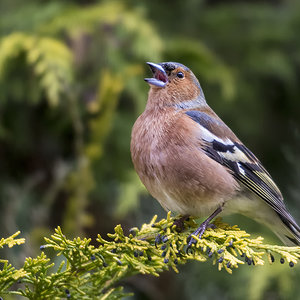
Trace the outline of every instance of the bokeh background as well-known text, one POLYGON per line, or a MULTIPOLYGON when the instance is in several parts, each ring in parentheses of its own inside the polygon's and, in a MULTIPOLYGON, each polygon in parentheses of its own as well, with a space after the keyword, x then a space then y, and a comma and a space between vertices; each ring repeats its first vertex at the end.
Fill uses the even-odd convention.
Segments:
MULTIPOLYGON (((121 223, 126 230, 149 221, 154 214, 164 217, 165 213, 156 201, 149 196, 134 172, 130 157, 129 145, 132 125, 145 106, 148 88, 143 78, 150 75, 144 61, 178 61, 190 67, 199 79, 209 104, 262 161, 282 190, 289 208, 300 223, 300 2, 285 0, 262 1, 178 0, 74 1, 2 0, 0 7, 0 236, 7 236, 19 230, 26 239, 26 245, 1 252, 1 257, 10 259, 16 266, 20 266, 25 256, 35 256, 44 242, 42 237, 51 234, 56 226, 61 225, 67 237, 81 236, 96 237, 97 233, 105 234, 121 223)), ((290 268, 277 262, 271 266, 259 267, 241 267, 231 276, 208 264, 193 262, 180 268, 181 273, 167 272, 159 278, 137 276, 124 282, 126 289, 135 292, 133 299, 157 300, 166 299, 300 299, 299 267, 290 268)), ((243 217, 234 216, 225 220, 232 224, 236 224, 257 236, 262 234, 270 243, 279 243, 276 237, 265 228, 243 217)))

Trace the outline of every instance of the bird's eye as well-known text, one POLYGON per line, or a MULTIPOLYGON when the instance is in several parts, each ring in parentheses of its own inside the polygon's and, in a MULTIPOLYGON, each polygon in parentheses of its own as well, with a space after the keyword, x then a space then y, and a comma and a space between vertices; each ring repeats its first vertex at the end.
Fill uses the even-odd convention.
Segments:
POLYGON ((178 72, 177 75, 178 78, 184 78, 184 76, 183 72, 178 72))

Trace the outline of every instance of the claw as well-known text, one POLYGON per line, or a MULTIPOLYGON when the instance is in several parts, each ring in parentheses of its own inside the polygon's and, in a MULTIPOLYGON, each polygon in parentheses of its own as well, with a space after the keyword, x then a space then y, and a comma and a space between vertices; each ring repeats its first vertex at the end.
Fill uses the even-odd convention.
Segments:
POLYGON ((203 222, 187 239, 187 246, 186 253, 188 254, 193 244, 195 245, 197 242, 197 240, 196 239, 192 237, 192 235, 197 236, 198 236, 199 239, 201 239, 204 233, 207 228, 213 228, 217 227, 209 222, 218 214, 222 211, 222 207, 219 207, 216 211, 203 222))
POLYGON ((186 249, 186 254, 190 254, 189 253, 192 247, 192 245, 195 245, 197 241, 192 237, 192 233, 187 239, 188 245, 186 249))
POLYGON ((199 239, 201 239, 205 231, 209 226, 210 224, 208 222, 204 221, 188 238, 188 245, 186 251, 187 254, 194 243, 194 246, 197 242, 197 240, 196 239, 192 237, 192 235, 197 236, 198 236, 199 239))

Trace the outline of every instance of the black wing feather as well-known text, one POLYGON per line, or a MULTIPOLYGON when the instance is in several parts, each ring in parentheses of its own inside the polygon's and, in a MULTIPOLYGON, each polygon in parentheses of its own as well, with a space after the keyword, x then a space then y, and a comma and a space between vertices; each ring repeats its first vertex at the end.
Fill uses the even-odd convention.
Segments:
MULTIPOLYGON (((203 151, 211 158, 228 168, 236 179, 251 191, 257 195, 275 210, 285 224, 291 225, 300 233, 300 228, 287 210, 283 201, 283 198, 280 191, 268 172, 266 170, 261 163, 249 149, 242 144, 237 142, 232 142, 228 143, 228 140, 224 141, 220 138, 216 136, 216 138, 210 141, 205 141, 203 151)), ((210 117, 203 113, 198 111, 190 111, 185 113, 193 120, 214 134, 213 127, 213 121, 210 117)))

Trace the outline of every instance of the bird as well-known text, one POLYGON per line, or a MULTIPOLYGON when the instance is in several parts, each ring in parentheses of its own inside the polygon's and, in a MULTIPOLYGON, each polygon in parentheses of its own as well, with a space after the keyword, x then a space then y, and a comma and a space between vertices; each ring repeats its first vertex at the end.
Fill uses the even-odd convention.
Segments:
MULTIPOLYGON (((266 169, 258 159, 240 140, 233 132, 218 116, 207 103, 202 89, 198 80, 191 70, 183 64, 175 62, 167 62, 157 63, 147 62, 153 77, 144 79, 150 86, 147 103, 144 111, 137 119, 132 128, 130 147, 133 165, 140 179, 148 191, 161 205, 164 209, 180 215, 184 217, 191 216, 199 218, 207 217, 193 234, 201 238, 206 229, 211 226, 211 222, 217 215, 242 214, 270 228, 286 246, 300 246, 300 227, 285 206, 281 192, 266 169)), ((189 247, 196 242, 192 237, 189 242, 189 247)))

